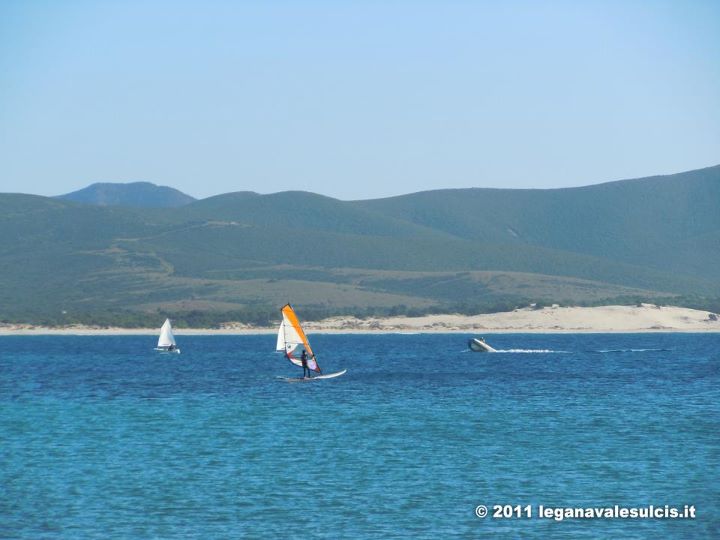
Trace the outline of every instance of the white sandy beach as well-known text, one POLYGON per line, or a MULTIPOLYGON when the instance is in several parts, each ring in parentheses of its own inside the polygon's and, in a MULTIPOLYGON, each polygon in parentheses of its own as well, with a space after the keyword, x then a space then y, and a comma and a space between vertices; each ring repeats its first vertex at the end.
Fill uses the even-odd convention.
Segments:
MULTIPOLYGON (((337 317, 316 322, 310 321, 302 324, 308 333, 494 333, 626 333, 649 332, 720 332, 720 320, 713 320, 713 315, 706 311, 679 307, 659 307, 648 303, 641 306, 549 307, 541 309, 524 308, 508 312, 468 316, 456 314, 432 315, 417 317, 399 317, 359 319, 352 317, 337 317)), ((143 329, 105 328, 88 326, 42 327, 27 325, 0 325, 0 335, 127 335, 158 334, 157 328, 143 329)), ((239 323, 226 323, 220 328, 175 329, 175 335, 221 335, 275 333, 276 327, 255 327, 239 323)))

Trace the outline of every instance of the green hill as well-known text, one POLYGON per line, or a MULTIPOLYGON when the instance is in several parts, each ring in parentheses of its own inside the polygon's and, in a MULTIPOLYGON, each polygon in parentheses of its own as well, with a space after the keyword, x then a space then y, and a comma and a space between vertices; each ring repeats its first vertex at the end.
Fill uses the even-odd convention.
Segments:
POLYGON ((269 195, 241 192, 212 197, 172 209, 99 206, 29 195, 0 194, 0 320, 59 323, 81 321, 146 325, 163 313, 171 313, 179 323, 208 324, 230 319, 265 320, 286 300, 303 306, 306 316, 340 313, 414 313, 456 310, 470 312, 512 308, 532 301, 588 304, 615 301, 661 300, 712 306, 720 292, 720 166, 676 175, 609 183, 590 187, 548 190, 471 189, 434 191, 369 201, 342 201, 306 192, 286 192, 269 195))
POLYGON ((147 182, 135 182, 131 183, 96 183, 80 190, 56 197, 61 199, 102 206, 121 206, 147 208, 175 208, 194 202, 194 198, 170 187, 160 186, 147 182))
POLYGON ((432 191, 379 200, 357 202, 358 206, 429 227, 463 238, 519 247, 538 246, 581 254, 713 280, 720 278, 720 246, 718 234, 720 230, 720 165, 692 172, 569 189, 533 190, 472 189, 432 191))

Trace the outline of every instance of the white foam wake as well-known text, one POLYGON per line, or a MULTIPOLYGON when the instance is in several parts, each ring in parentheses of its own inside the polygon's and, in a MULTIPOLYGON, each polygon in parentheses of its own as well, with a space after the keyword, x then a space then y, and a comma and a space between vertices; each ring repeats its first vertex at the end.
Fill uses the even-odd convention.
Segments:
POLYGON ((599 353, 615 353, 636 352, 654 352, 669 351, 669 349, 657 348, 629 348, 625 349, 607 349, 595 351, 599 353))
POLYGON ((566 353, 569 351, 559 351, 548 349, 508 349, 506 350, 497 350, 494 352, 501 353, 522 353, 537 354, 558 353, 566 353))

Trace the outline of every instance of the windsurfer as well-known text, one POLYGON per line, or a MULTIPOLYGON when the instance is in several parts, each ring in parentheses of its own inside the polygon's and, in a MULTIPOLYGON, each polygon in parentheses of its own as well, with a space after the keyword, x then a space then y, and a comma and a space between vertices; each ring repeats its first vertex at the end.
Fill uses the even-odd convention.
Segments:
POLYGON ((303 378, 310 378, 311 376, 311 372, 309 368, 308 367, 307 359, 308 359, 306 350, 302 351, 301 359, 303 370, 303 378))

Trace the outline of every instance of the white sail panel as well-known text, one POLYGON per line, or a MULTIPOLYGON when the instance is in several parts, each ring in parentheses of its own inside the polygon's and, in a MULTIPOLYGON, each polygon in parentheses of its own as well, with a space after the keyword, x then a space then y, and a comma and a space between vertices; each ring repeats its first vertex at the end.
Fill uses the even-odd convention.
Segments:
POLYGON ((303 340, 291 322, 284 313, 283 315, 283 321, 282 325, 284 334, 284 341, 285 345, 284 349, 287 350, 289 345, 294 345, 293 349, 298 346, 304 344, 303 340))
POLYGON ((292 363, 301 367, 302 366, 302 362, 299 357, 302 351, 299 349, 297 357, 294 354, 298 347, 302 345, 302 340, 290 322, 284 317, 281 323, 278 336, 277 349, 284 352, 286 356, 292 363))
POLYGON ((173 335, 171 324, 169 319, 166 320, 161 328, 160 336, 158 340, 158 348, 164 347, 168 347, 172 345, 176 345, 175 339, 173 335))
POLYGON ((276 351, 285 351, 285 347, 284 326, 284 321, 282 321, 279 328, 278 332, 276 348, 276 351))

